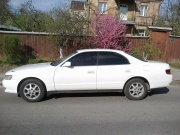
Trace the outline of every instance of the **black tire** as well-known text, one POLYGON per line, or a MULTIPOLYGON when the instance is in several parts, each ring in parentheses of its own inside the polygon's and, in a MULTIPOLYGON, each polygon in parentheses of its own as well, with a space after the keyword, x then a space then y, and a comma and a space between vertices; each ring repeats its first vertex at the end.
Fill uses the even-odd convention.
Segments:
POLYGON ((40 101, 45 97, 46 91, 44 87, 44 86, 40 80, 36 79, 29 79, 27 80, 26 80, 21 84, 20 89, 20 94, 23 99, 29 102, 38 102, 40 101))
POLYGON ((144 99, 147 95, 148 90, 147 87, 146 83, 142 80, 137 78, 136 78, 134 79, 133 79, 127 82, 127 84, 126 84, 124 89, 124 93, 127 98, 131 100, 140 100, 144 99))

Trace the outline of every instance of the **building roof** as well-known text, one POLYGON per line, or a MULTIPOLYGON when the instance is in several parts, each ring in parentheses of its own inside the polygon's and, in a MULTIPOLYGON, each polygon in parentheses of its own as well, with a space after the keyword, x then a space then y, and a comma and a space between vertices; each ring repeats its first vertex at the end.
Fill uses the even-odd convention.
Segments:
POLYGON ((134 1, 144 2, 147 3, 145 2, 157 1, 164 1, 162 0, 135 0, 134 1))
POLYGON ((0 30, 7 31, 20 31, 22 30, 15 27, 11 26, 0 25, 0 30))
POLYGON ((73 1, 72 0, 70 9, 75 10, 85 10, 85 5, 84 7, 85 3, 86 2, 80 1, 73 1))
POLYGON ((152 30, 165 31, 172 31, 172 28, 168 27, 159 27, 149 26, 148 28, 152 30))

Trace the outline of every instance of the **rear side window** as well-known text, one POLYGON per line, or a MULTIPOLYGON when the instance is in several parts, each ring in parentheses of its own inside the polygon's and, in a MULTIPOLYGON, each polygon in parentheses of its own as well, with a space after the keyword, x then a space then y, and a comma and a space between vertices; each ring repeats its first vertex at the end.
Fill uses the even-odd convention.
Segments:
POLYGON ((98 65, 119 65, 130 64, 128 60, 128 59, 121 55, 117 53, 113 52, 99 52, 98 59, 98 65))

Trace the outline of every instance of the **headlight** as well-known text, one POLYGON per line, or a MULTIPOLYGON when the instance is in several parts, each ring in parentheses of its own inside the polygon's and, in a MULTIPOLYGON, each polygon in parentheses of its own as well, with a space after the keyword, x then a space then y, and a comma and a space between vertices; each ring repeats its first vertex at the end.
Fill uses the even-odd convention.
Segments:
POLYGON ((4 80, 11 80, 13 76, 11 75, 5 75, 4 78, 4 80))

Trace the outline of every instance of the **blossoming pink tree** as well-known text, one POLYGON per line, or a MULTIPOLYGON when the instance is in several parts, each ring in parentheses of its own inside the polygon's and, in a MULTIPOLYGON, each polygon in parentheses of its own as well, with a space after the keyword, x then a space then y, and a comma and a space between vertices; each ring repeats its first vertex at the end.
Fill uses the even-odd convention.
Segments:
POLYGON ((116 16, 108 15, 104 15, 98 14, 92 19, 94 20, 91 26, 94 34, 96 35, 92 38, 92 43, 94 47, 98 48, 115 49, 125 51, 125 52, 129 53, 133 50, 132 49, 131 43, 128 42, 127 37, 125 32, 126 30, 126 25, 124 25, 121 19, 118 19, 118 21, 116 16))

